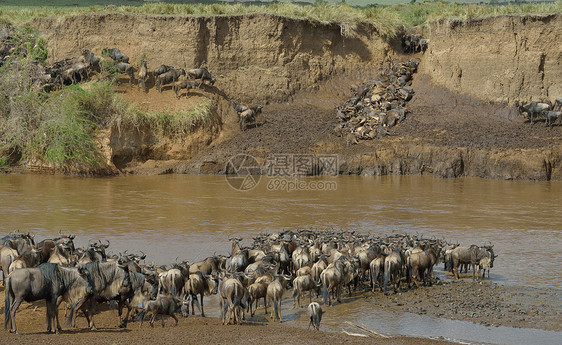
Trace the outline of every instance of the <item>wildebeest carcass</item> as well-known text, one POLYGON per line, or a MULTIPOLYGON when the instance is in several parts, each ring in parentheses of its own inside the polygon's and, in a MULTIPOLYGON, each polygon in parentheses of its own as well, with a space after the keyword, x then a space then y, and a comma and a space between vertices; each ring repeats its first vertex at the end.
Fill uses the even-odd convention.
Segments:
POLYGON ((169 84, 178 80, 179 76, 181 75, 185 76, 186 74, 184 69, 180 68, 181 69, 174 69, 164 73, 156 77, 156 85, 159 92, 163 92, 162 91, 161 89, 162 85, 169 84))
POLYGON ((206 67, 201 67, 203 68, 192 69, 188 70, 187 73, 188 77, 192 79, 200 79, 199 87, 206 81, 208 81, 210 85, 214 85, 216 78, 208 71, 206 67))
POLYGON ((179 321, 175 314, 176 313, 181 313, 183 317, 188 317, 187 306, 188 302, 179 298, 175 296, 169 295, 159 295, 155 300, 147 302, 144 308, 137 317, 140 321, 139 328, 141 327, 145 317, 148 311, 152 311, 152 316, 150 322, 149 322, 152 328, 158 315, 162 315, 161 319, 162 327, 166 326, 164 316, 168 315, 172 317, 175 321, 175 325, 176 327, 179 321))
POLYGON ((47 307, 46 321, 47 327, 47 332, 52 333, 58 332, 61 328, 58 319, 58 305, 64 300, 78 308, 92 291, 87 274, 83 272, 81 274, 76 268, 68 268, 49 263, 45 263, 36 268, 27 268, 16 270, 8 277, 5 294, 5 329, 10 322, 10 332, 18 334, 15 317, 16 311, 19 307, 22 301, 30 302, 45 299, 47 307))
POLYGON ((103 48, 102 51, 102 55, 108 56, 112 59, 117 62, 121 62, 128 63, 129 61, 129 57, 118 49, 119 48, 110 48, 112 49, 107 48, 103 48))

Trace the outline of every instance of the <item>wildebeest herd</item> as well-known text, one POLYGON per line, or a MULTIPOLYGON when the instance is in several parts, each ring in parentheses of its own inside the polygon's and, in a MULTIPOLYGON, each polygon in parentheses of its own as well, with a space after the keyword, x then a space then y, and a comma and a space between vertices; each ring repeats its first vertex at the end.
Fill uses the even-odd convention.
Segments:
POLYGON ((31 234, 13 231, 0 240, 0 266, 3 272, 5 292, 5 328, 10 327, 10 332, 17 333, 16 312, 22 301, 46 300, 47 332, 59 332, 61 328, 58 318, 58 307, 64 300, 70 311, 65 327, 76 327, 76 317, 82 312, 91 330, 96 330, 94 319, 98 303, 109 302, 117 306, 120 327, 126 327, 130 319, 143 321, 150 312, 152 326, 158 316, 169 316, 178 321, 175 314, 180 313, 185 317, 198 307, 204 317, 203 296, 218 293, 220 306, 220 316, 223 324, 241 323, 248 312, 252 317, 263 298, 266 315, 269 300, 272 320, 282 321, 281 303, 288 290, 292 290, 293 308, 301 307, 301 300, 308 292, 308 315, 312 326, 318 330, 323 311, 312 295, 325 305, 332 305, 334 299, 341 303, 344 289, 351 295, 356 290, 389 293, 389 286, 395 292, 407 290, 418 284, 432 285, 436 279, 433 274, 433 267, 442 261, 458 280, 460 267, 470 265, 473 269, 473 279, 477 279, 476 270, 490 270, 496 257, 491 244, 479 247, 451 245, 444 240, 414 235, 400 234, 382 237, 346 231, 321 231, 304 229, 256 236, 249 247, 241 246, 241 238, 231 238, 232 248, 230 255, 213 255, 201 261, 189 264, 185 261, 166 266, 144 265, 145 253, 133 254, 125 252, 118 255, 108 255, 109 241, 89 241, 86 248, 75 248, 73 235, 64 235, 36 242, 31 234), (123 317, 122 308, 127 306, 127 312, 123 317))
POLYGON ((405 120, 407 112, 405 105, 412 97, 414 92, 411 87, 412 77, 417 70, 419 60, 411 59, 406 62, 387 62, 379 75, 353 91, 353 95, 347 102, 336 109, 337 118, 339 122, 334 129, 336 135, 344 137, 349 144, 356 144, 360 140, 369 140, 389 135, 388 129, 405 120))

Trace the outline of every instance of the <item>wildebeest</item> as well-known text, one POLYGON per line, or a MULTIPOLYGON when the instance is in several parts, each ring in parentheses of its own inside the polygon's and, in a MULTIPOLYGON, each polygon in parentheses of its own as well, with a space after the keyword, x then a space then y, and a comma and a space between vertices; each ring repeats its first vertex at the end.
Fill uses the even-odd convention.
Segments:
POLYGON ((412 281, 417 285, 417 280, 420 280, 427 284, 431 283, 433 272, 433 266, 437 263, 437 258, 433 249, 429 248, 425 251, 421 251, 413 253, 406 258, 406 262, 407 274, 406 274, 408 285, 410 289, 412 281))
POLYGON ((218 275, 222 271, 226 269, 227 256, 213 256, 205 259, 201 261, 191 264, 189 269, 189 273, 192 274, 198 271, 207 275, 218 275))
POLYGON ((181 265, 175 265, 175 267, 164 272, 159 275, 159 284, 158 293, 168 293, 173 295, 178 296, 182 295, 185 290, 185 285, 189 279, 189 267, 185 267, 181 265))
POLYGON ((54 241, 50 240, 46 241, 41 249, 33 249, 30 251, 18 256, 10 265, 8 272, 11 273, 14 269, 25 268, 29 268, 36 267, 42 263, 47 262, 54 251, 56 245, 54 241))
POLYGON ((153 71, 153 74, 154 78, 158 77, 158 76, 174 69, 174 67, 173 66, 165 65, 161 65, 153 71))
POLYGON ((232 101, 232 104, 234 109, 237 113, 238 114, 248 109, 248 107, 238 103, 236 101, 232 101))
POLYGON ((128 63, 129 61, 129 57, 118 49, 119 48, 114 48, 108 49, 110 48, 103 48, 102 51, 102 55, 104 55, 108 56, 112 59, 117 62, 121 62, 128 63))
POLYGON ((102 61, 103 57, 95 54, 88 49, 84 49, 82 52, 86 62, 90 64, 90 66, 99 68, 100 66, 100 62, 102 61))
POLYGON ((392 281, 394 285, 394 292, 398 291, 402 274, 402 270, 404 259, 403 252, 399 248, 395 248, 385 259, 384 266, 384 282, 383 289, 386 293, 388 283, 392 281))
MULTIPOLYGON (((129 289, 131 284, 129 271, 127 265, 119 265, 115 262, 100 262, 96 261, 85 264, 78 265, 79 270, 86 272, 89 276, 89 281, 92 286, 92 296, 87 304, 85 303, 83 310, 88 322, 88 327, 92 330, 97 330, 94 321, 97 301, 104 301, 119 300, 120 291, 124 288, 129 289)), ((75 320, 73 320, 71 325, 75 325, 75 320)))
POLYGON ((229 271, 232 272, 243 272, 249 264, 249 253, 248 249, 243 249, 241 250, 231 257, 230 267, 229 271))
POLYGON ((62 71, 62 75, 61 82, 63 85, 70 81, 70 84, 76 84, 81 81, 84 81, 88 79, 89 75, 90 64, 86 62, 82 63, 78 63, 74 64, 62 71))
POLYGON ((156 283, 152 284, 148 282, 144 274, 132 271, 129 271, 129 280, 130 284, 124 286, 119 290, 118 305, 117 309, 120 323, 119 327, 126 328, 129 316, 132 309, 138 306, 145 305, 146 302, 150 300, 151 295, 156 295, 157 286, 156 283), (127 309, 126 317, 122 317, 122 310, 125 305, 127 309))
POLYGON ((144 308, 136 318, 140 321, 139 328, 140 328, 148 311, 152 312, 152 316, 150 322, 151 327, 153 327, 157 316, 162 314, 161 320, 163 328, 165 325, 165 320, 164 316, 171 316, 175 321, 175 325, 176 327, 179 321, 175 314, 176 313, 181 313, 183 317, 188 317, 187 306, 188 306, 187 301, 179 299, 178 297, 170 295, 158 295, 156 300, 150 301, 147 302, 144 308))
POLYGON ((381 291, 383 291, 383 281, 384 269, 385 255, 379 255, 374 259, 370 262, 371 283, 371 287, 373 292, 375 291, 375 283, 377 283, 381 291))
POLYGON ((206 295, 216 294, 218 290, 218 285, 217 280, 214 276, 209 276, 200 272, 196 272, 189 275, 189 280, 186 281, 185 286, 185 295, 192 295, 192 301, 191 305, 192 311, 192 315, 195 315, 194 305, 197 301, 197 295, 200 295, 200 302, 201 316, 205 318, 203 297, 206 295))
POLYGON ((334 295, 338 302, 341 302, 340 298, 341 292, 341 286, 343 279, 344 271, 344 265, 340 260, 336 260, 336 261, 327 266, 327 268, 322 272, 320 276, 323 288, 323 294, 324 304, 331 305, 331 295, 334 295))
POLYGON ((221 317, 223 324, 230 324, 231 320, 235 324, 241 323, 243 316, 243 312, 246 307, 243 300, 246 293, 243 285, 238 279, 231 278, 221 281, 219 288, 219 297, 221 317))
POLYGON ((206 81, 208 81, 210 85, 214 85, 216 78, 208 71, 206 67, 201 67, 203 68, 191 69, 187 71, 187 75, 192 79, 201 79, 200 84, 199 82, 199 87, 206 81))
POLYGON ((475 245, 471 245, 470 247, 462 246, 456 247, 451 253, 452 267, 455 279, 459 278, 458 268, 461 264, 466 263, 471 265, 473 270, 473 280, 477 279, 476 278, 476 270, 477 266, 483 258, 490 258, 490 268, 493 268, 493 263, 496 256, 493 251, 493 246, 486 246, 482 248, 475 245))
POLYGON ((67 268, 50 263, 45 263, 36 268, 25 268, 16 270, 10 274, 7 280, 5 295, 5 329, 10 322, 10 333, 18 333, 15 318, 16 312, 23 300, 30 302, 45 299, 47 308, 46 320, 47 328, 47 332, 57 332, 61 329, 58 320, 58 306, 62 300, 64 300, 79 307, 79 303, 88 295, 93 291, 89 283, 90 281, 86 274, 81 274, 76 268, 67 268))
POLYGON ((180 92, 182 89, 186 89, 186 97, 188 94, 190 89, 193 89, 197 87, 196 82, 192 80, 188 79, 184 76, 183 75, 179 77, 177 81, 173 83, 173 89, 178 99, 180 96, 180 92))
POLYGON ((161 87, 165 84, 169 84, 173 82, 177 81, 180 75, 186 75, 184 69, 180 68, 181 69, 174 69, 164 73, 156 77, 156 85, 159 92, 162 92, 161 87))
POLYGON ((141 67, 139 69, 138 73, 138 77, 141 83, 143 91, 147 90, 146 89, 146 83, 145 85, 148 70, 147 66, 147 62, 145 59, 142 63, 141 67))
POLYGON ((273 321, 277 320, 282 323, 281 310, 281 303, 285 287, 290 278, 289 276, 279 275, 275 280, 268 285, 267 290, 267 297, 272 301, 273 307, 271 316, 273 319, 273 321))
POLYGON ((311 302, 309 305, 307 310, 309 319, 310 319, 308 329, 312 325, 314 329, 319 330, 319 328, 322 317, 323 312, 321 306, 316 302, 311 302))
POLYGON ((309 304, 312 300, 312 292, 315 290, 318 294, 320 286, 313 279, 311 275, 301 275, 303 276, 298 276, 294 279, 293 284, 293 308, 298 304, 299 309, 301 306, 301 296, 303 296, 306 291, 309 291, 309 304))
POLYGON ((541 117, 545 117, 545 126, 550 126, 548 127, 552 128, 552 124, 556 122, 558 119, 562 118, 562 112, 560 111, 543 111, 539 113, 540 118, 541 117))
POLYGON ((134 69, 132 65, 126 62, 117 61, 116 63, 115 61, 115 66, 119 72, 119 73, 126 74, 129 76, 129 84, 130 84, 134 83, 135 79, 134 78, 134 69))
POLYGON ((527 113, 529 119, 531 123, 534 123, 534 117, 539 115, 540 113, 541 112, 550 109, 550 105, 546 103, 535 102, 531 102, 526 104, 521 104, 523 103, 516 102, 515 104, 518 108, 519 113, 522 114, 527 113))
POLYGON ((253 316, 259 305, 259 299, 263 298, 263 301, 265 309, 265 314, 267 314, 267 305, 266 301, 267 291, 267 283, 261 282, 255 282, 248 286, 248 294, 247 298, 248 308, 251 316, 253 316), (255 301, 255 308, 251 307, 255 301))
POLYGON ((6 280, 9 273, 9 268, 13 261, 18 257, 18 253, 16 249, 11 248, 7 246, 4 247, 0 248, 0 270, 2 270, 4 287, 5 285, 6 287, 6 280))
POLYGON ((243 128, 247 127, 248 124, 253 123, 254 123, 257 115, 261 113, 263 107, 259 106, 254 106, 249 108, 238 114, 239 118, 240 131, 244 129, 243 128))

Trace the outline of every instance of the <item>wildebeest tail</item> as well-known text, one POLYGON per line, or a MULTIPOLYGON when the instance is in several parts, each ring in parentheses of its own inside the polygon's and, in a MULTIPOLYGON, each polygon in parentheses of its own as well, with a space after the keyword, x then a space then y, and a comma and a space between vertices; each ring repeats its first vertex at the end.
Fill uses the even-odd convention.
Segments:
POLYGON ((175 279, 172 279, 171 284, 171 292, 173 296, 176 296, 177 289, 176 288, 175 279))
POLYGON ((11 290, 11 278, 9 277, 4 281, 6 281, 5 292, 5 329, 7 329, 7 325, 9 320, 10 312, 10 308, 11 304, 10 299, 12 291, 11 290))
POLYGON ((278 300, 274 300, 273 302, 274 312, 274 319, 278 317, 279 313, 279 302, 278 300))
POLYGON ((191 297, 195 305, 201 313, 201 309, 200 304, 198 300, 198 298, 196 294, 190 294, 191 297))
POLYGON ((293 288, 293 298, 295 298, 298 294, 298 282, 295 281, 293 288))
POLYGON ((390 262, 385 262, 384 269, 384 281, 383 290, 386 291, 387 286, 390 279, 390 262))
POLYGON ((328 304, 329 300, 328 291, 328 287, 326 282, 323 282, 323 296, 324 304, 328 304))

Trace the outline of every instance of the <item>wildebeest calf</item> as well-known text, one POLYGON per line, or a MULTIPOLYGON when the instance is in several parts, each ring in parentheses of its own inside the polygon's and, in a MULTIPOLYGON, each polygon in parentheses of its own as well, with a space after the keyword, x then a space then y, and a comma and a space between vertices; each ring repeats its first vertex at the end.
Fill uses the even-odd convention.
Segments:
POLYGON ((156 300, 151 301, 147 302, 144 308, 136 318, 141 321, 139 327, 140 328, 148 311, 152 311, 152 317, 150 321, 151 328, 152 326, 153 328, 157 315, 162 315, 161 321, 164 328, 165 324, 164 316, 166 315, 171 316, 175 321, 175 326, 177 326, 179 320, 174 314, 180 312, 184 317, 188 317, 188 302, 171 295, 158 295, 156 300))
POLYGON ((197 83, 193 80, 188 79, 183 76, 183 75, 178 78, 178 79, 173 85, 174 92, 176 93, 176 97, 179 98, 180 96, 180 92, 182 89, 186 89, 186 97, 189 92, 190 88, 191 89, 197 88, 197 83))

